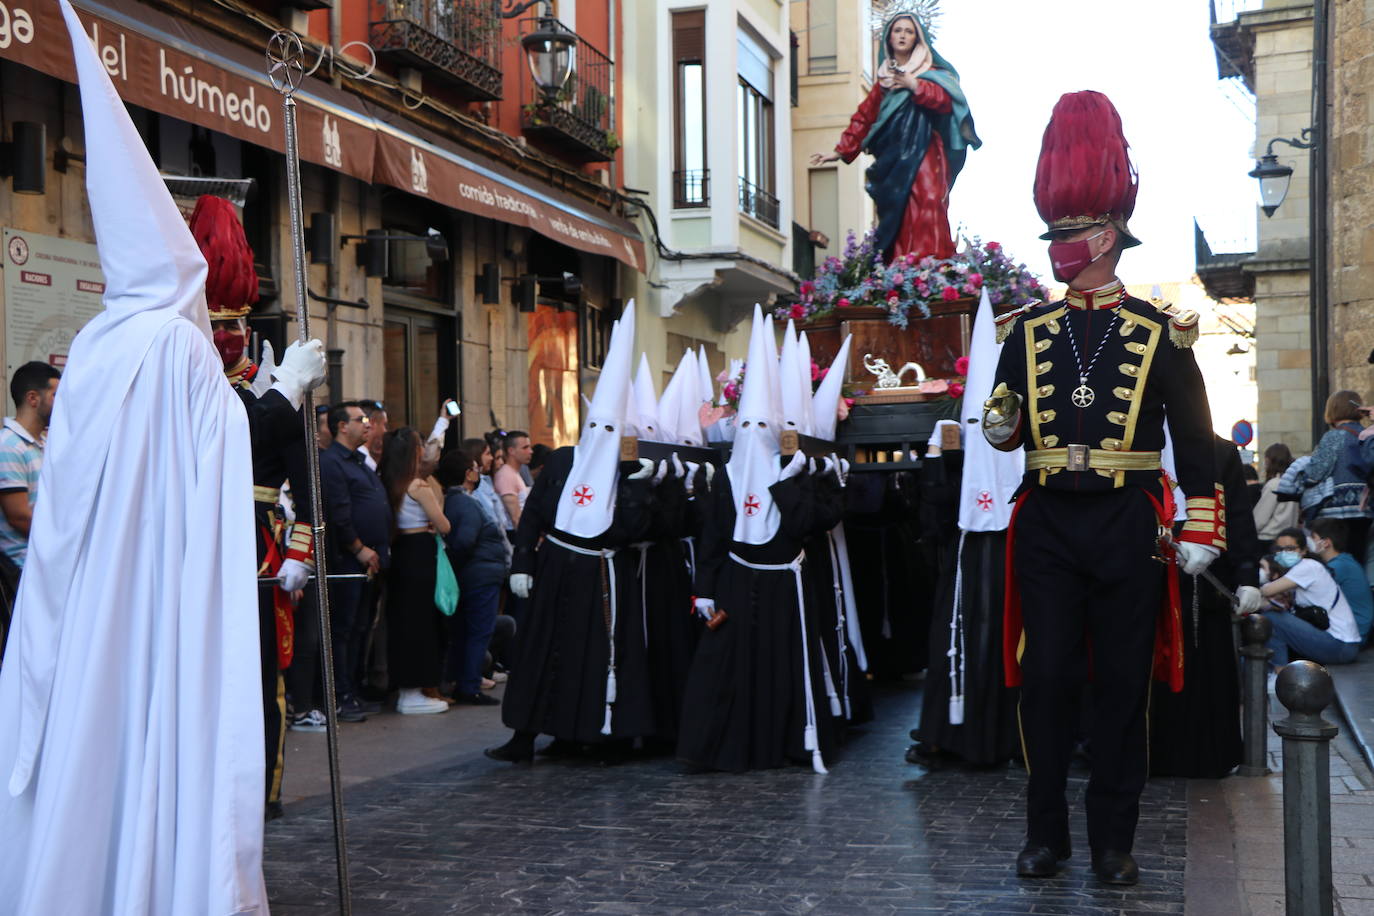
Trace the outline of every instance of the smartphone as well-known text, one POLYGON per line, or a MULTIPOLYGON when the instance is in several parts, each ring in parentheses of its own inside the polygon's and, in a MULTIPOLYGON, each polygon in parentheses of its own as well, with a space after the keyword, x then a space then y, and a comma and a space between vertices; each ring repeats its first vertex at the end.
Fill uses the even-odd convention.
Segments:
POLYGON ((459 415, 461 411, 459 406, 456 401, 450 400, 445 403, 445 409, 449 416, 455 417, 459 415))

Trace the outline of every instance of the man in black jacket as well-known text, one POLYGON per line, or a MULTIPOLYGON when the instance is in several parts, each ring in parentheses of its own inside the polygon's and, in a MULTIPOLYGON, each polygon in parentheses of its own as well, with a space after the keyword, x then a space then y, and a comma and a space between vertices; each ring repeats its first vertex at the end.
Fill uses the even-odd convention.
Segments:
MULTIPOLYGON (((370 578, 388 566, 392 515, 386 492, 377 473, 368 468, 359 449, 367 437, 368 423, 363 408, 355 402, 345 402, 332 408, 328 419, 333 442, 321 455, 320 465, 332 568, 342 574, 366 572, 370 578)), ((372 622, 371 607, 375 608, 379 578, 371 578, 365 584, 357 580, 341 580, 331 591, 331 622, 338 714, 341 721, 364 722, 368 710, 359 697, 366 641, 372 622)))

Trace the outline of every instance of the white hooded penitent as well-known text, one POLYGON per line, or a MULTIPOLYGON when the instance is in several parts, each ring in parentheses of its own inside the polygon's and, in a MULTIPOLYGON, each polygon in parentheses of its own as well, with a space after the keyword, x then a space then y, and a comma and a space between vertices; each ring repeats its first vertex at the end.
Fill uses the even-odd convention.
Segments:
POLYGON ((775 348, 766 340, 767 328, 760 309, 756 305, 742 392, 736 417, 734 445, 727 466, 736 512, 733 540, 752 545, 766 544, 775 536, 780 525, 780 515, 769 489, 780 477, 779 425, 774 371, 776 367, 775 348))
POLYGON ((848 361, 852 338, 847 334, 835 357, 813 396, 814 435, 818 438, 829 441, 834 441, 838 420, 838 410, 839 400, 842 395, 843 381, 848 361))
POLYGON ((801 431, 806 435, 815 436, 815 423, 814 416, 812 375, 811 376, 812 359, 810 347, 806 332, 801 332, 798 336, 797 358, 802 382, 803 399, 801 431))
POLYGON ((636 409, 638 437, 653 441, 667 441, 659 428, 658 411, 658 399, 646 353, 641 353, 637 371, 633 385, 633 396, 636 409))
POLYGON ((264 767, 250 448, 246 416, 211 341, 204 291, 206 264, 73 8, 59 0, 73 50, 84 124, 87 190, 105 283, 104 308, 74 339, 52 415, 24 574, 0 685, 0 771, 8 785, 0 801, 0 907, 16 913, 260 913, 267 905, 261 870, 264 767))
POLYGON ((615 328, 575 451, 573 464, 559 500, 555 521, 556 529, 581 538, 596 538, 610 527, 615 509, 621 436, 625 434, 625 413, 631 390, 631 362, 635 331, 634 301, 630 300, 615 328))
POLYGON ((804 431, 805 423, 805 412, 804 401, 810 401, 809 380, 804 393, 799 358, 799 347, 793 322, 789 319, 784 331, 779 368, 780 372, 780 392, 783 424, 784 428, 800 433, 804 431))

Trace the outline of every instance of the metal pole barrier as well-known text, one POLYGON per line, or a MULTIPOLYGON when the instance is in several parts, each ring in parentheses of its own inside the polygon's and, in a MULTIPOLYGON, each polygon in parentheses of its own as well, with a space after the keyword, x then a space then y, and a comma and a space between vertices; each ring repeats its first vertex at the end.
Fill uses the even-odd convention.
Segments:
MULTIPOLYGON (((305 391, 302 410, 313 526, 313 547, 321 646, 320 657, 324 690, 328 758, 336 853, 336 863, 340 914, 351 916, 351 907, 344 814, 338 752, 338 726, 328 582, 329 578, 326 559, 318 448, 313 393, 305 391)), ((266 52, 269 79, 283 97, 289 211, 299 343, 309 341, 309 320, 300 169, 294 95, 304 77, 303 50, 300 40, 292 31, 278 31, 270 38, 266 52)))
POLYGON ((1274 652, 1265 645, 1272 633, 1272 623, 1261 614, 1250 614, 1241 621, 1242 646, 1240 652, 1244 659, 1242 685, 1243 759, 1237 771, 1238 775, 1249 777, 1267 776, 1271 772, 1266 763, 1268 734, 1267 729, 1268 710, 1267 679, 1269 662, 1274 652))
POLYGON ((1286 908, 1286 916, 1331 916, 1333 911, 1332 860, 1329 767, 1329 743, 1340 730, 1320 715, 1334 697, 1334 685, 1327 669, 1311 661, 1297 661, 1286 666, 1277 678, 1276 693, 1290 715, 1274 724, 1274 731, 1282 737, 1286 908))

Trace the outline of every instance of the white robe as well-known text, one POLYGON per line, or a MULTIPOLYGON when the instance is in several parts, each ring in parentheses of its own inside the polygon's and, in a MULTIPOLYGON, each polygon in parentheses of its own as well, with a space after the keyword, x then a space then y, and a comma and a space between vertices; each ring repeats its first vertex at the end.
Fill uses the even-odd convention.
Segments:
POLYGON ((58 393, 14 627, 0 679, 0 914, 231 914, 268 912, 261 867, 264 794, 264 760, 249 442, 246 415, 202 326, 169 311, 123 317, 106 312, 79 334, 58 393))

